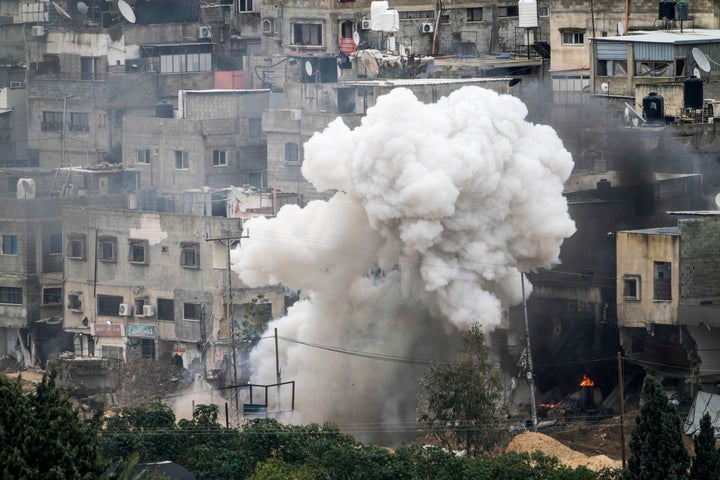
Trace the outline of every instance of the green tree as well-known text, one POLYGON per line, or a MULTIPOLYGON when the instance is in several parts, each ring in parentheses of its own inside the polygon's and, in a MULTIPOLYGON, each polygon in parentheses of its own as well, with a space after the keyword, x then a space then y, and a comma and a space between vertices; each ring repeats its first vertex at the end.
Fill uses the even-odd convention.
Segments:
POLYGON ((475 323, 463 337, 463 349, 454 363, 436 363, 431 366, 420 382, 425 394, 419 401, 418 419, 429 427, 434 436, 448 449, 464 448, 471 457, 491 450, 505 437, 500 425, 502 409, 502 386, 499 371, 495 369, 489 360, 489 352, 484 343, 484 336, 479 325, 475 323))
POLYGON ((715 433, 709 413, 706 412, 701 419, 699 433, 693 438, 694 443, 695 457, 693 461, 690 476, 690 480, 720 479, 720 453, 716 446, 715 433))
POLYGON ((97 413, 90 424, 84 424, 79 417, 78 410, 73 408, 68 395, 54 383, 58 372, 54 369, 46 373, 34 392, 26 394, 22 391, 19 380, 12 382, 0 375, 0 473, 3 480, 22 479, 26 480, 77 479, 88 480, 105 477, 108 465, 99 455, 98 441, 102 412, 97 413))
POLYGON ((690 457, 683 441, 680 420, 674 407, 669 402, 659 381, 649 376, 644 379, 642 390, 645 399, 645 403, 636 419, 636 425, 632 433, 630 443, 630 457, 626 476, 628 480, 655 480, 661 478, 665 480, 680 480, 687 479, 690 457))

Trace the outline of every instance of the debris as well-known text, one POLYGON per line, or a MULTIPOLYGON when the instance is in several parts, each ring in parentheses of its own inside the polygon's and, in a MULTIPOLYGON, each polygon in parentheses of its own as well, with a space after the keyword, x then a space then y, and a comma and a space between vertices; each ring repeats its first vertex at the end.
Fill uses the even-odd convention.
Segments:
POLYGON ((525 453, 530 453, 535 451, 539 451, 547 455, 555 457, 564 465, 571 468, 575 468, 579 466, 584 466, 591 470, 598 471, 607 468, 615 469, 621 467, 621 462, 611 459, 604 455, 600 455, 589 457, 581 452, 575 451, 549 436, 540 433, 530 432, 525 432, 513 438, 507 447, 506 452, 525 453))

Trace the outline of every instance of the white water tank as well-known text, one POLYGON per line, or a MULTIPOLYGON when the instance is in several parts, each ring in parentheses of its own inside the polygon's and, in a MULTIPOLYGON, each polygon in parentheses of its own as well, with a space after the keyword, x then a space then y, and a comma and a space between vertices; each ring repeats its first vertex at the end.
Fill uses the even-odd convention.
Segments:
POLYGON ((538 27, 538 21, 537 0, 519 0, 518 7, 519 22, 518 26, 522 28, 533 28, 538 27))
POLYGON ((387 1, 371 1, 370 24, 370 29, 374 31, 382 31, 383 22, 382 18, 385 12, 388 10, 389 6, 387 1))

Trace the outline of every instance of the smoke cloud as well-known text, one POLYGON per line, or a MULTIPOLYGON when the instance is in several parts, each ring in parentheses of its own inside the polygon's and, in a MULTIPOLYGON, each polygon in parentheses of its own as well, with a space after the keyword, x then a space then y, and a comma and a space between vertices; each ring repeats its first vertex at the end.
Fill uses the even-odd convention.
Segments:
MULTIPOLYGON (((336 192, 328 201, 312 201, 306 207, 284 206, 274 219, 255 218, 245 223, 251 235, 233 255, 233 265, 248 286, 279 284, 302 291, 302 299, 271 324, 285 340, 279 345, 282 381, 296 380, 296 412, 293 421, 335 421, 354 433, 370 433, 376 428, 399 432, 414 419, 416 383, 426 367, 407 359, 422 358, 441 360, 454 358, 455 333, 479 321, 488 332, 501 322, 503 307, 521 302, 520 272, 557 264, 561 242, 576 231, 561 191, 574 163, 553 129, 524 121, 528 111, 519 99, 476 87, 465 87, 433 104, 423 104, 408 89, 396 89, 379 99, 357 128, 351 130, 338 118, 306 143, 302 173, 320 191, 336 192)), ((275 342, 265 340, 250 355, 253 383, 275 383, 275 342)))

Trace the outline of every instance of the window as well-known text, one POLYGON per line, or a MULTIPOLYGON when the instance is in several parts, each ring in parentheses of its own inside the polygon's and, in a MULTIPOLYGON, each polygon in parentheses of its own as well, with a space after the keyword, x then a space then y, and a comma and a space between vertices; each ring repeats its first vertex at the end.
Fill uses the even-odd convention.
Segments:
POLYGON ((188 153, 184 151, 179 151, 177 150, 174 152, 175 156, 175 169, 180 170, 185 170, 189 169, 188 153))
POLYGON ((18 255, 18 244, 16 235, 2 235, 2 255, 18 255))
POLYGON ((70 112, 70 123, 68 127, 70 131, 74 131, 89 132, 89 117, 88 113, 82 113, 70 112))
POLYGON ((50 234, 49 241, 49 255, 61 255, 63 251, 62 248, 62 234, 50 234))
POLYGON ((85 259, 85 234, 70 234, 68 237, 67 257, 73 259, 85 259))
POLYGON ((483 17, 483 9, 480 7, 476 7, 472 8, 466 8, 466 22, 477 22, 482 21, 483 17))
POLYGON ((174 319, 174 299, 157 298, 157 316, 158 320, 173 321, 174 319))
POLYGON ((301 46, 323 46, 322 35, 322 25, 317 23, 292 23, 292 45, 301 46))
POLYGON ((82 301, 81 294, 77 293, 72 293, 68 295, 68 309, 70 310, 79 312, 82 311, 82 301))
POLYGON ((200 264, 199 253, 199 244, 195 243, 181 243, 181 247, 180 266, 187 268, 199 268, 200 264))
POLYGON ((517 17, 519 14, 518 6, 516 5, 514 6, 499 6, 498 9, 498 17, 517 17))
POLYGON ((131 263, 148 265, 148 242, 145 240, 137 240, 129 239, 128 261, 131 263))
POLYGON ((227 166, 227 152, 224 150, 214 150, 213 153, 213 166, 216 167, 227 166))
POLYGON ((95 80, 99 79, 100 65, 100 57, 81 57, 81 80, 95 80))
POLYGON ((145 297, 138 297, 140 298, 135 298, 134 303, 134 312, 135 316, 144 316, 144 313, 143 308, 147 303, 147 298, 145 297))
POLYGON ((411 11, 399 12, 399 20, 425 19, 432 19, 436 16, 433 10, 427 10, 425 11, 411 11))
POLYGON ((102 357, 123 360, 123 347, 115 346, 102 345, 102 357))
POLYGON ((63 128, 63 112, 45 111, 44 110, 41 125, 41 131, 61 131, 63 128))
POLYGON ((248 138, 261 138, 262 132, 262 128, 261 119, 257 118, 250 118, 248 125, 248 138))
POLYGON ((98 260, 105 262, 117 262, 117 241, 116 237, 107 236, 103 236, 98 239, 98 260))
POLYGON ((62 303, 62 287, 53 287, 51 288, 44 288, 43 291, 42 301, 43 305, 58 305, 62 303))
POLYGON ((538 6, 538 16, 541 17, 549 17, 550 15, 549 6, 538 6))
POLYGON ((200 320, 202 315, 201 311, 202 309, 200 304, 190 303, 183 303, 183 318, 186 320, 200 320))
POLYGON ((299 162, 299 147, 297 143, 293 142, 289 142, 285 144, 285 162, 299 162))
POLYGON ((654 262, 654 300, 664 301, 668 301, 672 300, 671 283, 671 266, 670 262, 654 262))
POLYGON ((237 11, 240 12, 252 12, 253 10, 253 1, 251 0, 238 0, 237 5, 237 11))
POLYGON ((122 110, 116 110, 114 113, 114 127, 117 128, 122 128, 122 122, 124 115, 124 111, 122 110))
POLYGON ((107 295, 97 295, 97 314, 105 316, 119 316, 120 305, 123 303, 123 296, 107 295))
POLYGON ((151 154, 150 149, 136 149, 136 163, 139 164, 146 164, 144 165, 150 164, 151 158, 151 154))
POLYGON ((155 358, 155 341, 152 339, 141 339, 141 352, 142 358, 146 358, 153 359, 155 358))
POLYGON ((629 300, 640 300, 640 277, 633 275, 627 275, 623 277, 623 295, 624 299, 629 300))
POLYGON ((561 31, 562 40, 562 44, 567 45, 580 45, 584 44, 584 31, 561 31))
POLYGON ((182 53, 184 54, 160 55, 160 73, 181 73, 197 71, 212 71, 212 60, 211 53, 182 53))
POLYGON ((20 305, 23 303, 22 296, 22 288, 12 287, 0 287, 0 303, 5 304, 15 304, 20 305))

